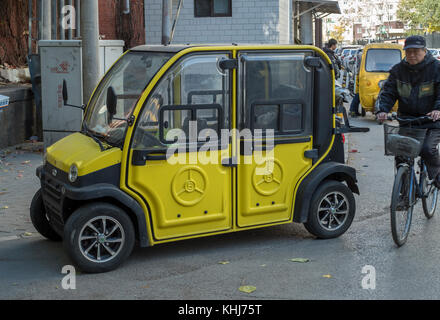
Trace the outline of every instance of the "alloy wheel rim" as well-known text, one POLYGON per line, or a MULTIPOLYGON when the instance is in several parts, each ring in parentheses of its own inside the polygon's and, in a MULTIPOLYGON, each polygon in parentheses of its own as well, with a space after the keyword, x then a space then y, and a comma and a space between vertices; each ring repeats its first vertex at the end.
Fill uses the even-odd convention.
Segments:
POLYGON ((121 224, 114 218, 107 216, 99 216, 90 220, 84 225, 79 234, 78 240, 79 248, 83 256, 88 260, 95 263, 104 263, 114 259, 121 251, 125 242, 125 233, 121 224))
POLYGON ((326 194, 320 202, 318 208, 318 221, 322 228, 328 231, 333 231, 337 230, 343 226, 348 218, 348 214, 350 209, 349 204, 347 197, 343 194, 337 191, 326 194))

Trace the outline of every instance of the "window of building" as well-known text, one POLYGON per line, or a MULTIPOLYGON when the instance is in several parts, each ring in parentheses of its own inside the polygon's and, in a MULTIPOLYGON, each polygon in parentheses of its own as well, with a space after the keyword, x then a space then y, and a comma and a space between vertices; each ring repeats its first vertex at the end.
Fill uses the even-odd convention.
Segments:
POLYGON ((195 17, 221 17, 232 16, 232 0, 194 0, 195 17))

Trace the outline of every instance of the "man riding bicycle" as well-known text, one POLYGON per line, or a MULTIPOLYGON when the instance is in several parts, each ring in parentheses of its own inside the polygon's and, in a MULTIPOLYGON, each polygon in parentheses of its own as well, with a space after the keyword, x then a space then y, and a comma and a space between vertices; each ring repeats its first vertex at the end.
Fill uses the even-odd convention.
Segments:
POLYGON ((421 156, 425 162, 427 167, 429 178, 434 179, 434 183, 437 188, 440 188, 440 158, 439 151, 437 147, 440 142, 440 120, 440 97, 440 62, 432 56, 426 47, 426 42, 424 38, 420 36, 411 36, 406 39, 404 47, 406 57, 399 63, 392 67, 390 74, 379 95, 377 104, 378 108, 376 115, 379 120, 383 121, 387 119, 387 114, 392 108, 397 100, 399 104, 398 109, 399 117, 418 117, 426 115, 432 118, 432 121, 415 126, 416 128, 428 128, 421 153, 421 156))

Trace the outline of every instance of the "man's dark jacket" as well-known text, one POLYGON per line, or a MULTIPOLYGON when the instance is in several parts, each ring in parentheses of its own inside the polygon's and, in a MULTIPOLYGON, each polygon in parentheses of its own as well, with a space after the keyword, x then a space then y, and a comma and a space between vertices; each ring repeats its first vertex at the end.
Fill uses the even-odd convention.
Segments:
POLYGON ((335 70, 335 75, 337 79, 339 77, 339 73, 342 66, 342 65, 339 59, 335 55, 334 51, 327 47, 324 47, 322 50, 325 52, 330 59, 335 70))
MULTIPOLYGON (((440 110, 440 62, 431 55, 428 51, 423 61, 416 65, 410 65, 405 59, 391 68, 390 74, 381 91, 378 98, 378 112, 389 112, 392 108, 398 99, 398 112, 400 116, 411 116, 416 117, 425 115, 434 110, 440 110)), ((424 125, 425 128, 440 128, 440 120, 424 125)))

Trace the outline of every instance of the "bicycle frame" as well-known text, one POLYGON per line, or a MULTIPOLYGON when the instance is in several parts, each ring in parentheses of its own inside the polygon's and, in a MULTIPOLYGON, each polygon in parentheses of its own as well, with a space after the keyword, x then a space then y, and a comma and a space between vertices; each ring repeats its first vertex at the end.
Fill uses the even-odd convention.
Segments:
MULTIPOLYGON (((410 178, 410 182, 409 199, 413 199, 414 199, 413 203, 410 203, 410 206, 413 206, 417 204, 418 200, 424 196, 422 193, 422 183, 421 179, 417 180, 417 177, 415 172, 414 165, 415 159, 406 159, 405 164, 409 165, 409 167, 411 171, 410 178), (413 198, 413 194, 415 191, 415 197, 413 198), (415 186, 415 190, 414 189, 415 186)), ((426 171, 426 166, 423 160, 424 159, 420 159, 420 175, 421 173, 426 171)))

